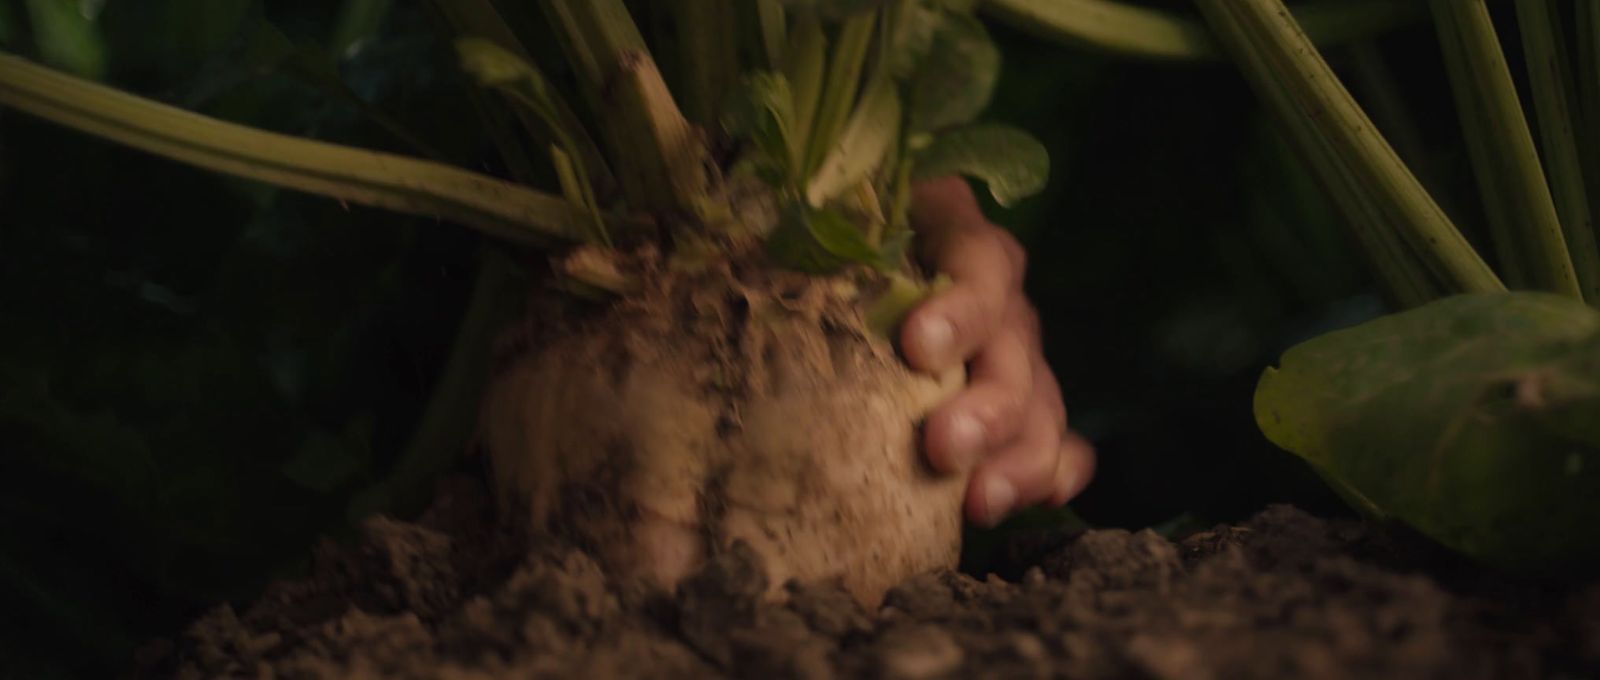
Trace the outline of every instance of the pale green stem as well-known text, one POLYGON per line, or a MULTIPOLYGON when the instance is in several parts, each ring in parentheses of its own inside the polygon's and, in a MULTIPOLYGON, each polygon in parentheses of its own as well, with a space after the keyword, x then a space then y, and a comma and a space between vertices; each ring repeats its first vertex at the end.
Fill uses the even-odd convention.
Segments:
POLYGON ((622 66, 624 60, 648 54, 645 42, 637 26, 621 0, 542 0, 541 5, 556 28, 571 65, 596 110, 603 110, 606 103, 602 92, 622 66))
MULTIPOLYGON (((1223 58, 1223 51, 1206 25, 1169 11, 1112 0, 988 0, 982 5, 987 14, 1020 30, 1073 47, 1128 57, 1162 60, 1213 60, 1223 58)), ((1310 0, 1294 5, 1293 13, 1316 45, 1331 45, 1382 33, 1422 17, 1422 0, 1310 0)))
MULTIPOLYGON (((494 236, 517 241, 583 240, 586 215, 563 199, 502 180, 442 164, 337 145, 259 130, 210 118, 62 74, 9 55, 0 55, 0 104, 99 137, 202 168, 350 202, 457 222, 494 236)), ((638 230, 638 221, 621 221, 614 225, 626 231, 638 230)))
MULTIPOLYGON (((1286 137, 1305 161, 1334 206, 1341 214, 1352 237, 1365 257, 1387 298, 1400 308, 1415 307, 1442 296, 1425 265, 1413 255, 1397 229, 1391 228, 1391 218, 1376 192, 1366 190, 1356 167, 1341 157, 1334 141, 1319 127, 1317 118, 1303 114, 1291 80, 1293 69, 1282 56, 1268 49, 1245 49, 1239 51, 1238 62, 1286 131, 1286 137)), ((1256 32, 1232 14, 1219 14, 1210 21, 1224 41, 1236 35, 1244 46, 1260 47, 1262 43, 1256 32)))
POLYGON ((714 179, 706 174, 711 164, 705 143, 679 110, 626 7, 621 0, 543 0, 542 5, 555 26, 592 110, 602 119, 611 156, 624 190, 633 205, 659 213, 688 216, 699 222, 707 222, 714 179))
POLYGON ((1432 0, 1431 6, 1462 125, 1499 261, 1513 286, 1524 286, 1581 298, 1581 292, 1549 187, 1541 167, 1537 150, 1484 0, 1432 0))
MULTIPOLYGON (((535 87, 530 94, 516 87, 507 86, 497 88, 524 108, 534 111, 543 119, 555 141, 551 148, 564 152, 560 156, 552 155, 552 160, 559 178, 563 183, 563 191, 570 200, 576 195, 576 203, 586 211, 590 217, 593 239, 609 247, 614 244, 605 226, 601 209, 592 185, 591 178, 573 135, 560 123, 554 103, 546 96, 549 87, 535 87), (565 184, 569 183, 576 184, 569 190, 565 184)), ((530 73, 530 77, 540 77, 535 73, 530 73)))
POLYGON ((1521 30, 1545 164, 1555 205, 1568 250, 1584 299, 1591 304, 1600 304, 1600 248, 1596 247, 1594 227, 1575 126, 1581 122, 1571 89, 1573 81, 1562 34, 1558 27, 1557 13, 1565 10, 1566 0, 1517 0, 1517 18, 1521 30))
MULTIPOLYGON (((616 182, 598 146, 572 107, 552 88, 546 86, 541 93, 553 109, 553 120, 546 124, 525 107, 513 107, 514 113, 531 139, 550 143, 554 128, 564 129, 570 137, 569 153, 575 153, 593 186, 603 194, 614 190, 616 182)), ((433 5, 458 37, 479 37, 490 41, 517 56, 532 67, 536 67, 526 48, 490 0, 434 0, 433 5)))
POLYGON ((757 26, 762 46, 762 51, 766 58, 766 69, 778 70, 784 62, 785 50, 788 42, 786 13, 783 4, 778 0, 752 0, 757 26))
POLYGON ((746 2, 750 0, 679 0, 668 4, 672 15, 681 68, 677 83, 681 89, 678 99, 689 119, 703 127, 715 126, 725 98, 739 76, 739 24, 734 2, 746 2))
POLYGON ((1352 211, 1351 227, 1388 284, 1405 286, 1399 290, 1414 295, 1426 292, 1429 272, 1452 292, 1504 291, 1504 286, 1462 236, 1372 124, 1279 0, 1197 0, 1197 4, 1256 90, 1289 129, 1293 138, 1342 208, 1352 211))
POLYGON ((807 178, 819 167, 827 153, 832 147, 855 105, 862 85, 861 77, 875 31, 877 12, 866 12, 847 18, 840 31, 839 38, 830 58, 813 128, 809 136, 802 176, 807 178))
POLYGON ((795 120, 791 132, 791 166, 803 173, 806 156, 821 97, 827 58, 827 40, 819 19, 812 13, 801 13, 797 18, 785 56, 784 72, 790 84, 793 95, 795 120))
POLYGON ((866 87, 860 104, 805 185, 807 199, 814 206, 821 207, 829 200, 854 189, 882 166, 899 138, 903 111, 897 88, 887 76, 870 82, 866 87))

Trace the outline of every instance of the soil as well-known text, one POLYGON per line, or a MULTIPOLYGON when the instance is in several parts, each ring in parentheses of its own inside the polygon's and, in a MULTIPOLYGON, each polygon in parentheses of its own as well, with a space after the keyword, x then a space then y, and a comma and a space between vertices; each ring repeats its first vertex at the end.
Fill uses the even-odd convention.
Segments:
POLYGON ((1214 528, 1173 541, 1146 530, 1045 531, 1011 535, 997 575, 981 580, 950 571, 922 574, 894 587, 877 611, 865 611, 835 583, 786 584, 786 602, 766 599, 766 574, 756 552, 740 545, 719 555, 670 595, 608 576, 588 554, 550 538, 496 525, 487 492, 473 479, 456 479, 445 485, 432 509, 413 523, 375 517, 353 545, 324 545, 308 578, 278 584, 247 608, 217 607, 175 639, 146 646, 134 675, 141 677, 485 678, 546 677, 977 678, 1155 678, 1177 680, 1257 678, 1600 678, 1600 583, 1536 583, 1519 581, 1462 564, 1407 533, 1347 520, 1323 520, 1286 506, 1271 507, 1242 524, 1214 528))

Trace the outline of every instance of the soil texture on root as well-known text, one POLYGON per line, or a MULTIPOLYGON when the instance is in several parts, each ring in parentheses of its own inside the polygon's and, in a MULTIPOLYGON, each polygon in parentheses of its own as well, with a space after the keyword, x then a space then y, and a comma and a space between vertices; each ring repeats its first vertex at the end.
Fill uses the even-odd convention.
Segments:
POLYGON ((924 574, 896 586, 878 612, 863 611, 843 589, 827 584, 788 584, 786 603, 763 601, 767 580, 756 553, 739 545, 714 559, 671 595, 610 578, 583 552, 550 539, 493 526, 491 504, 480 483, 460 478, 447 485, 432 509, 415 523, 372 518, 355 544, 323 547, 310 577, 275 585, 248 608, 217 607, 176 639, 147 646, 134 674, 140 677, 380 678, 842 678, 1156 678, 1178 680, 1254 678, 1600 678, 1600 581, 1561 585, 1521 583, 1465 566, 1415 540, 1348 521, 1325 521, 1284 506, 1271 507, 1242 525, 1220 527, 1173 542, 1148 531, 1043 532, 1013 538, 1006 552, 1010 577, 978 580, 953 572, 924 574))

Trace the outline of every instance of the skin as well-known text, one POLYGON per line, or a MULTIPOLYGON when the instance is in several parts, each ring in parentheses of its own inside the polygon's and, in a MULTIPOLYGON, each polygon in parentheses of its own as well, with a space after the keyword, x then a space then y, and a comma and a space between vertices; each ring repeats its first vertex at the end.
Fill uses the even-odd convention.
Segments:
POLYGON ((920 304, 907 318, 901 330, 901 348, 911 367, 932 373, 967 364, 970 384, 930 415, 923 429, 923 450, 933 468, 946 472, 973 470, 964 505, 969 522, 992 527, 1014 511, 1036 504, 1062 505, 1085 489, 1095 470, 1095 453, 1089 442, 1070 429, 1059 385, 1044 357, 1038 315, 1022 289, 1027 260, 1023 248, 1008 232, 986 220, 965 180, 953 177, 922 182, 914 188, 911 219, 920 238, 919 249, 924 261, 953 278, 954 284, 920 304))

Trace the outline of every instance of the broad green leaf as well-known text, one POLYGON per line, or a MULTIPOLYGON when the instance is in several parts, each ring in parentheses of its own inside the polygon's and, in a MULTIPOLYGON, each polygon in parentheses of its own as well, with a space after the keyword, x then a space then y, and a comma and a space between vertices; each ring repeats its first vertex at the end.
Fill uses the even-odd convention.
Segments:
POLYGON ((911 2, 901 7, 894 18, 894 23, 889 28, 891 36, 886 65, 893 76, 903 79, 911 77, 931 49, 934 35, 947 16, 936 5, 925 2, 911 2))
POLYGON ((894 8, 887 55, 889 71, 897 78, 907 78, 912 76, 931 48, 936 33, 950 15, 970 15, 976 10, 977 0, 912 0, 894 8))
POLYGON ((890 266, 884 255, 869 243, 862 229, 841 214, 832 210, 811 208, 802 201, 791 201, 784 208, 778 225, 769 236, 766 244, 769 255, 782 266, 798 271, 816 274, 832 273, 852 264, 864 264, 881 268, 890 266))
POLYGON ((807 199, 813 206, 819 206, 864 181, 880 166, 899 137, 902 112, 900 101, 895 89, 888 81, 880 81, 870 87, 862 102, 847 124, 839 139, 825 157, 806 187, 807 199))
POLYGON ((1038 140, 1022 130, 997 124, 978 124, 941 133, 916 158, 916 174, 920 179, 955 174, 962 174, 980 179, 986 183, 996 201, 1003 206, 1008 206, 1043 189, 1048 179, 1049 161, 1047 150, 1038 140))
POLYGON ((1558 573, 1600 565, 1600 313, 1574 300, 1545 293, 1502 293, 1453 297, 1308 341, 1286 352, 1278 369, 1268 368, 1256 389, 1255 412, 1259 426, 1271 441, 1305 459, 1332 483, 1382 515, 1401 520, 1455 550, 1503 568, 1536 573, 1558 573))
POLYGON ((997 81, 1001 63, 1001 55, 982 23, 972 16, 951 14, 934 31, 926 56, 922 59, 910 81, 910 116, 912 129, 916 131, 934 131, 971 122, 987 107, 997 81))

